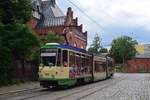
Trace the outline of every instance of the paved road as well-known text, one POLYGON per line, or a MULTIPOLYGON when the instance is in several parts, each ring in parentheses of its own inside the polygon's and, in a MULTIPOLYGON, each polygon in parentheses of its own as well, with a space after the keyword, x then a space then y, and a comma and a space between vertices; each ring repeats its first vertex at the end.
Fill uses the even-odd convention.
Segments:
POLYGON ((85 85, 64 90, 50 90, 38 89, 21 93, 12 94, 0 96, 0 100, 150 100, 150 74, 117 74, 119 73, 115 74, 114 78, 107 80, 106 80, 92 84, 85 85))

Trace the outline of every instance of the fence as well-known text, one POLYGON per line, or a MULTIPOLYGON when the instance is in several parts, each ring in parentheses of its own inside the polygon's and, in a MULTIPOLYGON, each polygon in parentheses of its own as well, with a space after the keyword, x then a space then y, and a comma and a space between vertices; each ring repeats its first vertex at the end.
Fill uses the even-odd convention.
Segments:
POLYGON ((25 61, 24 63, 24 67, 20 61, 16 61, 15 64, 16 62, 15 75, 15 79, 20 80, 27 81, 38 80, 38 65, 39 65, 38 61, 25 61))

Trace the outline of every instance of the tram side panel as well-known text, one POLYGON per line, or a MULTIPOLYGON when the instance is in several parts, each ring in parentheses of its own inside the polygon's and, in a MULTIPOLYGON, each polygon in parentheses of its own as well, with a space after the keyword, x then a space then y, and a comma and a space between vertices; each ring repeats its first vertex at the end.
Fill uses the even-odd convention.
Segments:
POLYGON ((106 62, 104 58, 96 57, 94 57, 93 60, 93 77, 94 79, 92 80, 97 81, 101 80, 106 79, 107 75, 106 70, 106 62))
POLYGON ((115 71, 113 70, 115 70, 114 61, 112 58, 108 58, 110 59, 107 59, 107 77, 109 78, 113 77, 115 71))
POLYGON ((92 59, 91 61, 92 57, 91 55, 83 54, 77 54, 79 53, 75 54, 75 65, 76 67, 72 69, 76 69, 76 70, 75 74, 76 72, 75 77, 77 81, 77 84, 81 84, 85 82, 91 82, 92 80, 92 59))

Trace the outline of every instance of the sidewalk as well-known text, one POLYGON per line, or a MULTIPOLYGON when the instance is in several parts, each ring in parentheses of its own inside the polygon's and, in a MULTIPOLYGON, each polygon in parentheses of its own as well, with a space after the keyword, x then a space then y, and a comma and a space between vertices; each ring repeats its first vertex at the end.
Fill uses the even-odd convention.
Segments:
POLYGON ((40 86, 39 82, 26 82, 28 83, 23 83, 10 86, 4 87, 0 87, 0 94, 5 94, 6 93, 19 91, 28 90, 29 89, 40 88, 40 86))

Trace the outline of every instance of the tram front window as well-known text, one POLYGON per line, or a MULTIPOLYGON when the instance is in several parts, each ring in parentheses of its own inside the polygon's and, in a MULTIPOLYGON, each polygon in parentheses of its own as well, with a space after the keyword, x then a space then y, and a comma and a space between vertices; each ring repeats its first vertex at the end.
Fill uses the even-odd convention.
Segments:
POLYGON ((54 66, 55 66, 56 62, 56 53, 49 53, 45 54, 47 53, 42 53, 41 56, 41 63, 45 65, 46 66, 51 66, 49 67, 54 66))
POLYGON ((44 64, 46 66, 55 66, 55 63, 56 57, 42 57, 42 64, 44 64))

